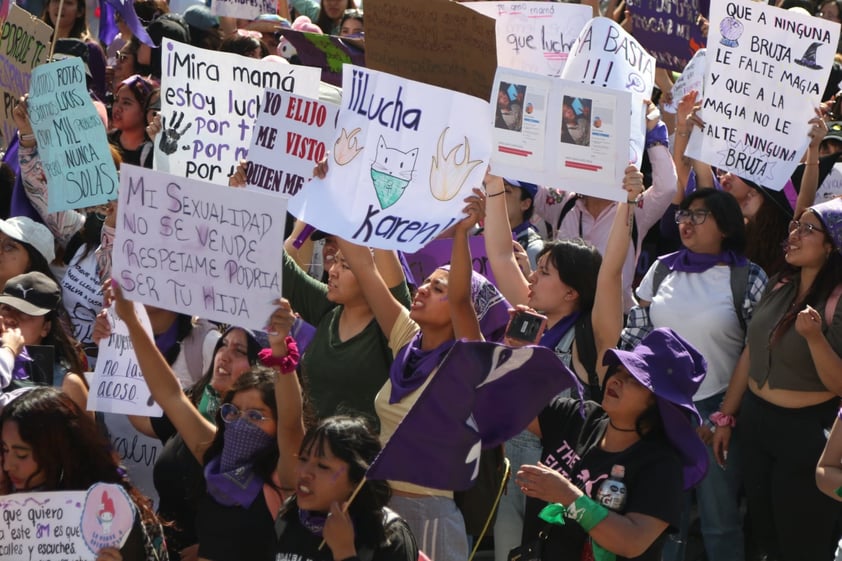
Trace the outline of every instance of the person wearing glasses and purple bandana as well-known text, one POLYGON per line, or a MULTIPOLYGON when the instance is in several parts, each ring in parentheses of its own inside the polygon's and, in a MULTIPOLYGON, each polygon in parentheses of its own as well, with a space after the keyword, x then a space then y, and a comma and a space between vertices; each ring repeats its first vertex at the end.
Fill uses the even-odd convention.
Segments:
POLYGON ((816 463, 827 439, 825 432, 834 422, 842 393, 842 322, 838 309, 842 272, 842 202, 839 198, 807 208, 791 222, 785 248, 787 268, 771 280, 753 315, 747 334, 747 344, 719 410, 715 415, 714 451, 719 465, 725 465, 732 434, 739 444, 743 467, 743 482, 754 537, 766 558, 784 561, 811 559, 831 559, 838 539, 842 510, 837 502, 821 493, 815 482, 816 463))

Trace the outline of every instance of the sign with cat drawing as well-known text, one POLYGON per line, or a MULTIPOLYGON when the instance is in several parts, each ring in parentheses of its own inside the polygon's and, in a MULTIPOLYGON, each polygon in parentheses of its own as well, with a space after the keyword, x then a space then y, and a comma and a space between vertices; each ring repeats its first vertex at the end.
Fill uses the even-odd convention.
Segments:
POLYGON ((488 103, 475 97, 346 64, 343 68, 343 98, 334 139, 329 142, 328 172, 324 179, 314 179, 309 186, 289 202, 289 210, 300 219, 317 228, 366 246, 415 252, 432 240, 462 217, 463 199, 482 182, 491 151, 491 126, 487 123, 488 103))

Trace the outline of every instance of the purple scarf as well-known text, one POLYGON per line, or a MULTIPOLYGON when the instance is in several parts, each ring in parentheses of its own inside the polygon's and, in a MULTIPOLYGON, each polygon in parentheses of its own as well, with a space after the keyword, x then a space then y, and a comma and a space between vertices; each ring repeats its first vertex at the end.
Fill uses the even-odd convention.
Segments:
POLYGON ((325 513, 310 511, 299 508, 298 511, 299 520, 304 527, 312 534, 318 537, 322 537, 324 528, 327 518, 327 514, 325 513))
POLYGON ((223 449, 221 455, 211 460, 204 469, 207 491, 220 505, 249 508, 263 488, 264 480, 254 472, 253 462, 255 457, 275 443, 275 439, 247 420, 241 419, 227 425, 223 437, 223 449))
POLYGON ((393 404, 399 402, 407 395, 421 386, 430 374, 441 362, 446 354, 454 345, 455 340, 446 341, 434 349, 425 351, 421 349, 421 334, 420 332, 399 351, 390 368, 389 375, 392 386, 389 403, 393 404))
POLYGON ((672 271, 695 273, 703 272, 718 264, 723 263, 731 267, 738 266, 743 266, 747 263, 747 259, 743 256, 739 255, 733 251, 726 251, 716 254, 706 254, 696 253, 685 248, 673 253, 671 253, 657 258, 661 261, 672 271))
POLYGON ((12 378, 15 380, 28 380, 29 376, 27 368, 27 363, 33 362, 31 358, 28 354, 26 347, 22 347, 20 353, 15 358, 12 373, 12 378))
POLYGON ((554 350, 569 329, 573 327, 581 314, 578 311, 563 318, 550 328, 545 331, 537 345, 554 350))

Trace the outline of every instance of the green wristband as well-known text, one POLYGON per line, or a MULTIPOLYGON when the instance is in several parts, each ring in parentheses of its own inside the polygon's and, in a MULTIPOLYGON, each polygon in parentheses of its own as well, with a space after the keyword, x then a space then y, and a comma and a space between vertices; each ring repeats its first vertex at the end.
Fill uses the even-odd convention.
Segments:
POLYGON ((541 510, 538 516, 547 523, 564 526, 565 522, 564 518, 566 511, 565 507, 559 503, 550 503, 541 510))
POLYGON ((590 543, 591 543, 594 561, 615 561, 617 555, 609 551, 600 546, 596 541, 591 538, 590 543))
POLYGON ((842 497, 842 487, 840 487, 835 490, 835 493, 838 497, 842 497))
POLYGON ((582 495, 566 508, 567 517, 577 522, 586 532, 590 532, 593 528, 608 516, 609 510, 586 495, 582 495))

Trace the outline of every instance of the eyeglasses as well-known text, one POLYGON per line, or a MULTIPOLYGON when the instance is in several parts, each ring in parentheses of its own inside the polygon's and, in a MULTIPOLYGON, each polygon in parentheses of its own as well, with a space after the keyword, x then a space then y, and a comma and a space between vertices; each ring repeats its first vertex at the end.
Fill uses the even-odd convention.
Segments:
POLYGON ((703 224, 711 213, 711 210, 700 209, 695 210, 680 210, 676 211, 674 220, 677 225, 688 221, 695 225, 699 225, 703 224))
POLYGON ((799 236, 807 236, 811 235, 815 232, 820 232, 824 234, 825 230, 819 227, 809 223, 803 222, 796 220, 790 221, 788 230, 790 234, 794 232, 797 232, 799 236))
POLYGON ((225 423, 231 423, 236 421, 243 417, 248 421, 254 424, 267 420, 267 419, 259 410, 250 409, 243 411, 239 410, 236 406, 231 403, 224 403, 220 409, 221 417, 225 423))

